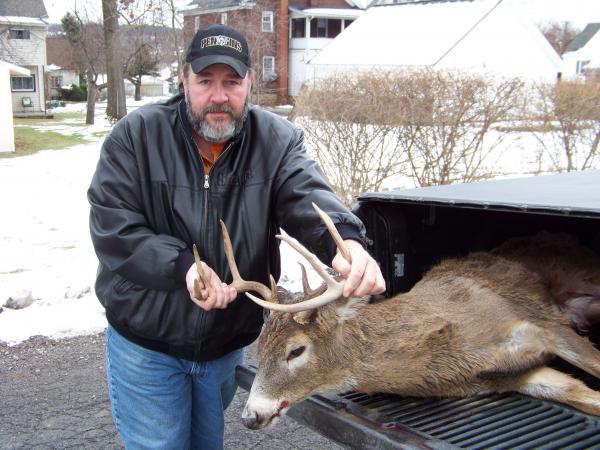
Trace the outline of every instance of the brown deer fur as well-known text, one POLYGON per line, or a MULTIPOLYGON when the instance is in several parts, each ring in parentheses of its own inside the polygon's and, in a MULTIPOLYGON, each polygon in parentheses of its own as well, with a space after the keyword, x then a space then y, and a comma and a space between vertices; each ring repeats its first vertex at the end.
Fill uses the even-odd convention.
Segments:
POLYGON ((270 425, 292 405, 314 393, 353 390, 368 393, 381 392, 420 397, 445 397, 466 396, 486 391, 502 392, 513 391, 564 403, 587 413, 600 415, 600 394, 577 380, 546 365, 555 355, 600 379, 600 354, 587 339, 578 335, 571 327, 584 328, 590 325, 584 309, 575 299, 584 299, 586 304, 600 304, 600 259, 567 236, 543 233, 534 238, 514 239, 490 253, 474 253, 462 258, 445 260, 428 271, 410 291, 383 301, 368 303, 367 299, 339 299, 315 310, 293 313, 271 311, 259 340, 259 366, 243 415, 244 424, 253 429, 270 425))

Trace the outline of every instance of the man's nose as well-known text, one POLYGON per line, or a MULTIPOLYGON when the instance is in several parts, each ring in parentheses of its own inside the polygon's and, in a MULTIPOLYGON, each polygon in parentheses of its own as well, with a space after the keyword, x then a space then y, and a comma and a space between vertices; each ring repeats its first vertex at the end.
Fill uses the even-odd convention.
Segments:
POLYGON ((224 103, 228 100, 227 93, 223 86, 219 84, 215 84, 213 88, 212 94, 211 97, 212 102, 217 103, 224 103))

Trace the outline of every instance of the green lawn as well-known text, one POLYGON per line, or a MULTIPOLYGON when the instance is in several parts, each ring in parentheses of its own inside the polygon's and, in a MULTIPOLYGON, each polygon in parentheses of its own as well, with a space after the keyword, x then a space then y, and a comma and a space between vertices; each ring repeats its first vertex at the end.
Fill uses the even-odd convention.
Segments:
POLYGON ((27 127, 15 127, 15 152, 11 153, 0 153, 0 157, 15 157, 32 154, 40 150, 59 149, 80 144, 89 142, 80 135, 74 134, 66 135, 52 131, 40 131, 36 129, 27 127))
MULTIPOLYGON (((81 133, 81 129, 86 126, 85 121, 85 112, 70 112, 66 113, 55 113, 53 119, 37 118, 14 118, 15 147, 15 152, 11 153, 0 153, 0 158, 9 158, 32 154, 41 150, 60 149, 90 142, 89 138, 87 138, 81 133), (67 126, 73 130, 67 134, 49 130, 44 130, 44 128, 55 126, 67 126)), ((100 137, 105 133, 99 132, 94 132, 93 137, 100 137)))

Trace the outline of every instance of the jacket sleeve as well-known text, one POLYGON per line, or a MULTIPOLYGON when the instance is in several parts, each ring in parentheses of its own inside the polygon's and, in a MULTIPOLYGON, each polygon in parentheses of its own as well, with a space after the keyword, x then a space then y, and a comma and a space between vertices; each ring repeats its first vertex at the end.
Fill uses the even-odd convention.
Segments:
POLYGON ((353 214, 333 191, 320 167, 308 154, 305 147, 303 132, 296 128, 284 154, 278 173, 276 183, 276 198, 274 202, 278 219, 281 226, 286 232, 300 241, 324 263, 330 265, 335 253, 335 244, 324 224, 312 206, 313 202, 329 215, 343 238, 356 240, 365 245, 365 229, 360 219, 353 214))
POLYGON ((157 233, 149 226, 143 200, 142 189, 149 189, 148 183, 141 179, 139 165, 133 149, 115 136, 127 135, 127 133, 117 134, 126 126, 120 122, 104 142, 97 167, 88 191, 88 199, 91 206, 90 215, 90 230, 93 245, 100 262, 109 270, 139 285, 152 289, 171 290, 184 285, 184 279, 181 274, 188 268, 182 267, 183 260, 191 263, 192 257, 184 242, 172 236, 157 233), (189 254, 189 257, 180 257, 189 254))

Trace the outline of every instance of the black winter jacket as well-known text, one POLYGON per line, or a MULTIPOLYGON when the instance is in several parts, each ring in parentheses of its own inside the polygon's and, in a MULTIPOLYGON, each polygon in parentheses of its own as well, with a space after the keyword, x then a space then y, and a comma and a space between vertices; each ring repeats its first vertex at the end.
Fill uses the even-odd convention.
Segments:
POLYGON ((277 279, 280 272, 278 243, 275 237, 280 227, 300 241, 324 262, 330 264, 334 254, 333 242, 311 205, 313 201, 331 216, 344 238, 362 239, 365 229, 332 192, 318 166, 306 153, 302 132, 284 119, 255 107, 251 107, 244 128, 216 161, 207 177, 192 138, 183 98, 178 96, 164 103, 141 107, 118 122, 103 144, 99 161, 89 191, 91 236, 100 263, 95 287, 97 296, 105 308, 108 322, 125 337, 143 346, 190 360, 210 360, 251 343, 259 334, 263 320, 262 309, 242 294, 224 310, 203 311, 191 301, 185 285, 185 274, 193 262, 191 247, 196 242, 203 260, 227 283, 231 278, 224 253, 218 219, 223 219, 229 230, 237 263, 243 278, 267 284, 270 272, 277 279))

